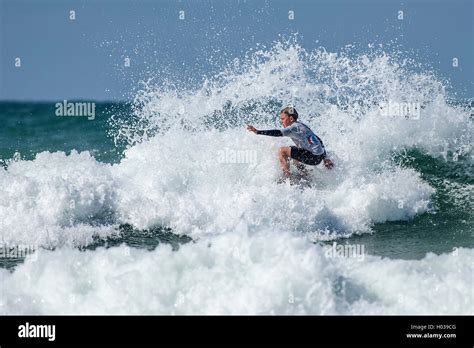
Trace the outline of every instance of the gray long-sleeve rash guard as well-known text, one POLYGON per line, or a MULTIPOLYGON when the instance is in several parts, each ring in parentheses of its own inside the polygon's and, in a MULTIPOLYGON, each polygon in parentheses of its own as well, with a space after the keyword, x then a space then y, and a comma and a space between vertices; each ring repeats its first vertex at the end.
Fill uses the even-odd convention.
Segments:
POLYGON ((300 122, 295 122, 288 127, 277 130, 269 130, 257 131, 257 134, 272 136, 286 136, 291 138, 297 147, 305 149, 311 152, 316 155, 321 155, 325 153, 325 149, 323 144, 321 140, 309 127, 304 124, 300 122))

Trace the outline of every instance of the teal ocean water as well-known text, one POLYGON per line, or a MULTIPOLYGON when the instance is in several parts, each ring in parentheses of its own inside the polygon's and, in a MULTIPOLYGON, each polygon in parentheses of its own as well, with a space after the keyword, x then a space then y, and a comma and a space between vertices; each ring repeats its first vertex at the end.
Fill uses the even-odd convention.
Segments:
POLYGON ((16 102, 1 102, 0 107, 0 112, 2 116, 3 126, 0 131, 0 157, 4 160, 14 158, 15 153, 25 160, 33 160, 38 153, 45 151, 50 152, 62 151, 69 153, 73 150, 90 152, 99 160, 106 162, 113 162, 119 160, 123 149, 114 145, 113 137, 108 136, 108 120, 114 110, 119 110, 129 114, 131 109, 124 104, 96 103, 96 118, 88 122, 87 117, 57 117, 55 103, 39 102, 34 103, 16 102))

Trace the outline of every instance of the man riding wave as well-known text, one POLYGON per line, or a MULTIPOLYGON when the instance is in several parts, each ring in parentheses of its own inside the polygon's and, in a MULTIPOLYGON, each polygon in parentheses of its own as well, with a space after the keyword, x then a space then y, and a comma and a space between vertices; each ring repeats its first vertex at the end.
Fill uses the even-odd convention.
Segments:
POLYGON ((324 145, 321 139, 306 125, 298 121, 298 114, 295 108, 291 107, 287 107, 280 111, 281 122, 284 128, 272 130, 258 130, 251 125, 247 125, 246 129, 259 135, 276 136, 274 137, 287 136, 292 139, 296 146, 284 146, 279 148, 278 156, 283 173, 285 179, 290 177, 290 173, 289 158, 293 159, 298 170, 305 176, 308 176, 303 164, 314 166, 323 161, 326 168, 331 169, 334 165, 332 161, 327 157, 324 145))

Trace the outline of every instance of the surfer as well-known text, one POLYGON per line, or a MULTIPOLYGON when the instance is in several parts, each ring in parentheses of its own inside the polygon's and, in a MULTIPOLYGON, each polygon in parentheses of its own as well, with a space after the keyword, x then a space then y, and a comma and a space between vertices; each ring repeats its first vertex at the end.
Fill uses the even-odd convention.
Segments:
POLYGON ((307 178, 308 174, 303 164, 312 166, 317 165, 322 161, 327 169, 331 169, 334 165, 332 161, 327 157, 324 145, 321 139, 306 125, 298 121, 298 114, 295 108, 291 107, 287 107, 280 111, 280 119, 284 128, 272 130, 258 130, 251 125, 247 125, 247 130, 259 135, 276 136, 274 137, 287 136, 292 139, 296 146, 284 146, 279 148, 278 156, 283 173, 283 179, 290 178, 290 173, 289 158, 293 159, 297 168, 303 177, 307 178))

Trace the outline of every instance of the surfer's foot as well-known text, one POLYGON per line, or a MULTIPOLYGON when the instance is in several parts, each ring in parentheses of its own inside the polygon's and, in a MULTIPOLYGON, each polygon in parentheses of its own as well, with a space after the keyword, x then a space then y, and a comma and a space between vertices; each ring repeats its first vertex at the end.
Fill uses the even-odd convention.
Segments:
POLYGON ((282 184, 288 181, 289 179, 291 183, 290 176, 283 175, 281 176, 277 179, 277 183, 280 184, 282 184))

